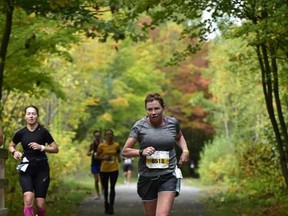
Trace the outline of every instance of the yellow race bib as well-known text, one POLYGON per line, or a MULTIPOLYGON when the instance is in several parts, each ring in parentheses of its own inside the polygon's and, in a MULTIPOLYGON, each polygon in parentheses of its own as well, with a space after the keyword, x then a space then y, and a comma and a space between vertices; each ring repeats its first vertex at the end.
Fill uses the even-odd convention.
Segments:
POLYGON ((169 167, 169 151, 155 151, 154 154, 150 155, 151 156, 146 156, 146 166, 151 169, 164 169, 169 167))

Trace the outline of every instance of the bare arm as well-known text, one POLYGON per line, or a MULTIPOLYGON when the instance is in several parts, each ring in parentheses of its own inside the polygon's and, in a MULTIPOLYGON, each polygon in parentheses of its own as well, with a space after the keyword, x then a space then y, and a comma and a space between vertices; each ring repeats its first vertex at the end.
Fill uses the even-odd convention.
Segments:
POLYGON ((181 131, 180 131, 176 139, 177 139, 177 144, 180 148, 182 151, 182 153, 179 160, 179 163, 178 163, 180 166, 185 163, 189 161, 189 152, 186 141, 181 131))
POLYGON ((14 158, 14 159, 19 160, 21 159, 22 155, 22 153, 21 152, 16 150, 16 144, 13 142, 12 141, 9 145, 8 149, 14 158))
POLYGON ((155 148, 151 146, 141 150, 139 149, 134 149, 134 146, 137 142, 137 140, 133 138, 129 137, 126 142, 124 147, 123 148, 122 152, 122 156, 125 157, 131 158, 142 155, 145 156, 151 155, 155 152, 155 148))
POLYGON ((53 142, 47 146, 46 145, 44 151, 48 153, 58 153, 59 151, 58 144, 57 146, 56 142, 53 142))
POLYGON ((41 145, 35 142, 32 142, 27 145, 34 150, 44 151, 48 153, 58 153, 59 151, 58 146, 55 141, 51 143, 46 146, 41 145))
POLYGON ((133 138, 129 137, 126 141, 126 142, 122 150, 122 153, 121 153, 123 157, 127 157, 130 158, 135 157, 140 155, 139 153, 139 149, 134 149, 134 147, 137 142, 137 140, 133 138))
POLYGON ((93 146, 91 145, 90 144, 87 152, 87 156, 91 156, 93 151, 93 146))

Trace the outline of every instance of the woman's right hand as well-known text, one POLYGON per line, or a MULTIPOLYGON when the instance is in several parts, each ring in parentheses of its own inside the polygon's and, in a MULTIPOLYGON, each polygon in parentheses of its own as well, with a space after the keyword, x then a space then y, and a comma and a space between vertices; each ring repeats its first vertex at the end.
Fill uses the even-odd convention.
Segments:
POLYGON ((93 157, 94 155, 94 159, 97 159, 97 152, 94 152, 93 157))
POLYGON ((142 155, 145 156, 149 156, 155 153, 155 151, 156 151, 154 147, 150 146, 152 147, 148 147, 144 149, 142 155))
POLYGON ((22 153, 18 151, 15 151, 13 155, 14 159, 19 160, 23 159, 22 158, 22 153))
POLYGON ((111 160, 111 155, 103 155, 103 159, 106 160, 111 160))

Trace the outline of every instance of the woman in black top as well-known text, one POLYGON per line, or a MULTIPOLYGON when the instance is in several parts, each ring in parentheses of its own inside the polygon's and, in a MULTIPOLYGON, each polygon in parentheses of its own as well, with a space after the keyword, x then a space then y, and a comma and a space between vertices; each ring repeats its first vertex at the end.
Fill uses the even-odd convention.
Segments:
POLYGON ((94 184, 96 192, 96 196, 95 199, 100 199, 100 172, 101 160, 99 159, 97 159, 97 152, 98 146, 101 142, 101 133, 99 130, 95 130, 93 133, 94 137, 94 141, 89 146, 87 154, 89 156, 91 156, 91 173, 93 174, 94 178, 94 184))
POLYGON ((9 150, 16 160, 21 160, 20 165, 16 168, 19 172, 19 177, 20 183, 24 197, 24 216, 34 216, 33 204, 35 199, 38 216, 44 216, 46 212, 46 208, 45 201, 50 179, 48 159, 47 158, 46 153, 58 153, 58 147, 49 131, 38 123, 38 108, 34 106, 27 106, 25 109, 25 113, 26 127, 19 130, 14 134, 12 141, 9 146, 9 150), (23 155, 20 151, 16 150, 16 146, 18 143, 22 143, 23 155))

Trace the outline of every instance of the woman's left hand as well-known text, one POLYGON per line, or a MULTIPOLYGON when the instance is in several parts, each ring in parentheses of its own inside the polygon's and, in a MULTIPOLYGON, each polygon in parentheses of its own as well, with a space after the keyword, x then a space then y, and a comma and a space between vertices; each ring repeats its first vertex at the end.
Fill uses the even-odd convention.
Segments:
POLYGON ((33 142, 31 142, 27 145, 34 150, 41 150, 41 145, 37 144, 39 143, 33 142))
POLYGON ((189 153, 183 152, 180 157, 179 162, 178 161, 179 166, 182 166, 183 164, 188 162, 189 160, 189 153))

